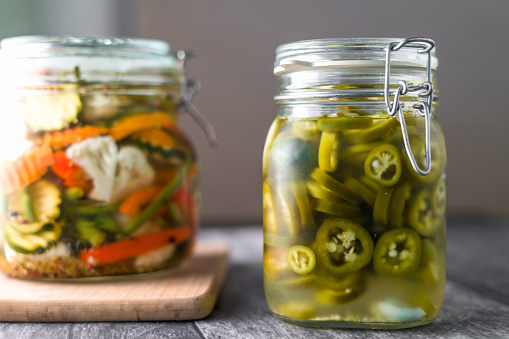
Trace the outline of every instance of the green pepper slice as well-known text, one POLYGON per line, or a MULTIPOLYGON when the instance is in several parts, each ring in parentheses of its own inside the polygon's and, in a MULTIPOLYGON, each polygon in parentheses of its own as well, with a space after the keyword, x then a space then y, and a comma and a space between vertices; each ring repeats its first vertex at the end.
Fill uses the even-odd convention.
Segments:
POLYGON ((327 172, 332 172, 336 170, 338 165, 339 143, 339 137, 337 132, 330 132, 324 131, 321 135, 320 144, 318 154, 318 159, 319 167, 323 170, 327 172))
POLYGON ((337 203, 320 199, 312 198, 311 203, 312 208, 318 211, 328 214, 346 218, 353 218, 359 216, 361 211, 359 207, 351 205, 347 203, 337 203))
POLYGON ((346 200, 350 202, 355 202, 355 196, 347 187, 319 168, 315 168, 315 170, 311 173, 311 177, 319 183, 326 187, 328 189, 332 191, 346 200))
POLYGON ((301 245, 297 245, 292 247, 288 250, 286 258, 289 266, 295 273, 301 274, 305 274, 309 273, 314 269, 316 262, 316 257, 313 251, 309 247, 301 245))
POLYGON ((318 129, 322 131, 334 131, 334 132, 347 130, 367 128, 373 126, 373 119, 368 117, 369 118, 355 117, 329 117, 318 120, 318 129))
POLYGON ((309 199, 307 192, 306 183, 304 182, 293 182, 290 186, 296 202, 299 211, 300 217, 301 222, 304 227, 310 227, 314 226, 314 222, 309 199))
POLYGON ((355 291, 359 290, 363 288, 365 284, 365 278, 363 272, 357 271, 349 273, 342 275, 331 275, 327 273, 321 265, 317 265, 315 269, 314 273, 316 277, 316 285, 321 288, 338 291, 342 291, 347 290, 355 291))
MULTIPOLYGON (((418 174, 413 168, 406 152, 404 154, 405 173, 411 177, 427 184, 436 182, 441 177, 445 167, 445 159, 443 146, 434 138, 431 138, 430 142, 431 162, 431 166, 430 173, 424 176, 418 174)), ((410 140, 410 145, 416 161, 420 168, 424 170, 426 163, 426 151, 424 138, 417 136, 410 140)))
POLYGON ((433 212, 432 204, 431 202, 434 198, 430 197, 430 192, 426 189, 422 189, 415 197, 411 203, 407 216, 408 224, 418 232, 421 236, 433 236, 440 227, 443 215, 438 215, 433 212))
POLYGON ((346 187, 359 196, 371 206, 375 205, 376 197, 375 193, 368 188, 362 183, 358 180, 352 177, 348 177, 345 181, 345 183, 346 187))
POLYGON ((373 217, 375 222, 379 224, 385 225, 389 225, 389 209, 392 195, 394 191, 394 188, 383 188, 378 191, 374 205, 373 210, 373 217))
POLYGON ((438 257, 438 252, 436 247, 433 242, 429 239, 426 238, 422 240, 422 247, 421 264, 427 264, 431 262, 434 262, 438 257))
POLYGON ((431 200, 431 206, 434 213, 439 216, 443 216, 445 214, 446 200, 446 186, 445 181, 439 181, 435 186, 432 191, 431 200))
POLYGON ((295 288, 308 286, 314 283, 315 278, 313 274, 297 274, 291 269, 287 261, 288 248, 278 247, 274 247, 265 245, 264 254, 264 277, 265 283, 268 283, 274 286, 278 285, 287 288, 295 288))
POLYGON ((399 184, 395 187, 390 204, 389 213, 389 224, 394 227, 401 227, 405 226, 405 220, 404 216, 406 203, 410 197, 411 189, 411 184, 407 182, 404 182, 399 184))
POLYGON ((364 164, 364 169, 366 174, 371 180, 385 187, 390 187, 395 185, 400 179, 402 170, 401 159, 397 149, 393 145, 385 144, 372 150, 368 155, 364 164))
POLYGON ((348 289, 342 290, 335 290, 319 288, 316 292, 316 297, 319 302, 326 305, 339 305, 347 303, 354 300, 362 294, 363 290, 359 289, 360 290, 352 290, 348 289))
POLYGON ((405 227, 401 227, 387 231, 380 238, 375 246, 373 260, 375 271, 379 274, 384 276, 395 277, 401 276, 414 272, 419 265, 422 251, 422 243, 419 234, 413 229, 405 227))
POLYGON ((313 181, 306 182, 307 191, 309 195, 315 198, 332 202, 339 203, 345 203, 346 201, 344 198, 322 185, 317 182, 313 181))
POLYGON ((345 134, 345 137, 348 137, 352 142, 357 143, 361 143, 365 144, 376 140, 387 134, 391 129, 398 125, 398 120, 394 117, 390 117, 392 118, 387 118, 382 121, 377 123, 373 126, 364 130, 358 131, 352 131, 345 134))
POLYGON ((341 218, 330 218, 323 223, 317 232, 316 239, 317 259, 321 266, 331 275, 343 275, 347 273, 358 271, 364 267, 371 261, 374 247, 372 238, 368 232, 360 225, 350 220, 341 218))

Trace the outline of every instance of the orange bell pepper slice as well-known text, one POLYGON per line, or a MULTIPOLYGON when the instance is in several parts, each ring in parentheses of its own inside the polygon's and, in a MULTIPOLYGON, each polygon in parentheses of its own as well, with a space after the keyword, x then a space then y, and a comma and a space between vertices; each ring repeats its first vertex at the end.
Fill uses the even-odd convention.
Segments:
POLYGON ((119 241, 91 249, 81 251, 80 255, 80 259, 86 262, 91 267, 104 265, 136 257, 136 256, 158 249, 167 245, 180 243, 190 238, 193 232, 190 226, 182 226, 181 227, 166 229, 141 235, 133 238, 125 238, 119 241))

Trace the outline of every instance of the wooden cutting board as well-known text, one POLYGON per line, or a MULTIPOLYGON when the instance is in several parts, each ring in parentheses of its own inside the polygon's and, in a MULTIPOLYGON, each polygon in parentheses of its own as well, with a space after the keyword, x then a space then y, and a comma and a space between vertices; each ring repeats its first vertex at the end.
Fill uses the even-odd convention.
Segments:
POLYGON ((191 257, 177 268, 148 275, 143 280, 137 277, 132 280, 101 282, 58 282, 32 281, 10 278, 0 273, 0 321, 29 322, 75 322, 98 321, 144 321, 167 320, 188 320, 206 317, 212 310, 215 303, 227 269, 229 259, 227 245, 220 243, 198 243, 191 257))

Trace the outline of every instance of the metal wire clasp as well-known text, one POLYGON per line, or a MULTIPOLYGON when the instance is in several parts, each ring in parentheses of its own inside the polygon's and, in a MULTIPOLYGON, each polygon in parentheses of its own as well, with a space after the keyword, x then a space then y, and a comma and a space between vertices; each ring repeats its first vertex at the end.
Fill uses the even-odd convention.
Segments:
POLYGON ((410 161, 414 170, 419 174, 424 176, 430 173, 431 167, 430 132, 430 119, 433 100, 433 85, 431 81, 431 59, 430 52, 435 46, 434 40, 426 38, 408 38, 398 42, 392 42, 388 44, 386 52, 384 96, 388 114, 394 116, 398 112, 405 148, 410 161), (426 82, 416 85, 412 84, 402 80, 398 82, 398 87, 395 92, 393 102, 391 102, 389 90, 390 88, 390 60, 391 52, 398 50, 406 45, 409 47, 420 48, 416 53, 427 53, 426 78, 426 82), (417 110, 420 116, 425 118, 425 140, 426 166, 424 170, 420 168, 416 161, 410 145, 406 124, 402 108, 405 105, 399 101, 400 96, 410 92, 419 92, 418 96, 423 99, 418 102, 420 103, 412 104, 410 107, 417 110))
POLYGON ((211 146, 215 147, 217 144, 217 137, 214 129, 212 125, 191 102, 194 95, 199 89, 200 86, 198 82, 187 79, 185 72, 185 62, 191 57, 197 54, 195 51, 189 51, 179 50, 176 54, 178 64, 179 64, 181 74, 180 79, 180 87, 181 91, 180 95, 182 99, 180 105, 181 109, 187 111, 204 131, 211 146))

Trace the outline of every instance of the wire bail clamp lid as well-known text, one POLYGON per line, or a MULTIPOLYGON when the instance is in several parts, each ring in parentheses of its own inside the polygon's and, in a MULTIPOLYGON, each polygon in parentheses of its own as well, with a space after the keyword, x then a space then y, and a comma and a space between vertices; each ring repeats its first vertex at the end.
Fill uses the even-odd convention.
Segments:
POLYGON ((400 122, 405 149, 414 170, 420 175, 424 176, 430 173, 431 169, 430 129, 430 119, 433 100, 433 85, 431 81, 431 57, 430 52, 435 46, 434 40, 426 38, 408 38, 397 42, 393 42, 389 43, 386 50, 384 96, 388 114, 393 117, 397 111, 400 122), (427 53, 426 72, 426 82, 416 85, 402 80, 398 82, 398 86, 394 94, 394 98, 392 103, 390 97, 390 64, 391 52, 400 50, 404 46, 416 48, 420 48, 417 53, 427 53), (404 115, 402 108, 404 104, 400 102, 400 96, 409 92, 418 92, 418 96, 422 99, 417 103, 410 106, 412 108, 417 110, 420 116, 425 118, 425 142, 426 164, 424 171, 419 167, 411 148, 404 115))
POLYGON ((217 137, 214 129, 212 125, 196 107, 191 102, 194 95, 200 88, 199 82, 187 79, 185 71, 185 64, 188 59, 196 55, 197 51, 189 51, 179 50, 176 54, 177 60, 180 70, 180 79, 179 79, 181 94, 180 92, 181 101, 179 105, 181 110, 187 112, 198 124, 202 128, 206 135, 209 143, 213 147, 217 146, 217 137))

